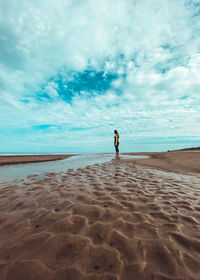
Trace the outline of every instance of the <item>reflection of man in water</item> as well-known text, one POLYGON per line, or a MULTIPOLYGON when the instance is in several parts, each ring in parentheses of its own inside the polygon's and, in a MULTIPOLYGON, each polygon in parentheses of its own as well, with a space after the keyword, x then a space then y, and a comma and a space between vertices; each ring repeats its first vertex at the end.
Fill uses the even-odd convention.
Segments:
POLYGON ((114 140, 114 144, 116 152, 116 155, 119 155, 119 147, 118 149, 119 143, 119 135, 117 131, 118 130, 114 130, 114 135, 115 133, 114 140))

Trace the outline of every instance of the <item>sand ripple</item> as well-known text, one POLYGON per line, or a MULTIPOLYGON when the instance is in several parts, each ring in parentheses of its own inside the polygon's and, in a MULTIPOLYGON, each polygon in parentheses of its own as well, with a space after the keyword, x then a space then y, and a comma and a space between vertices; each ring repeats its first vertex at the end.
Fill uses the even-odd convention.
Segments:
POLYGON ((154 279, 165 280, 200 279, 200 180, 197 176, 172 173, 139 167, 121 160, 113 160, 112 162, 80 168, 76 170, 71 169, 64 173, 50 173, 38 180, 34 175, 15 185, 6 184, 4 188, 0 189, 0 274, 2 280, 60 280, 65 279, 82 280, 127 280, 154 279))

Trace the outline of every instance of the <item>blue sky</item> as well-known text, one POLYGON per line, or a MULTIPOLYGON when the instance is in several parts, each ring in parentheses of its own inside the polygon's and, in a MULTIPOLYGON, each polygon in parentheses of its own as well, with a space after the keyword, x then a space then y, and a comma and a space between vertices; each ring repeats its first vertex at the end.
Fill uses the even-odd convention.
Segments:
POLYGON ((153 151, 196 146, 200 146, 200 3, 196 0, 87 0, 83 1, 79 0, 21 0, 17 1, 1 0, 0 7, 0 152, 113 152, 113 130, 118 129, 120 136, 120 151, 153 151))

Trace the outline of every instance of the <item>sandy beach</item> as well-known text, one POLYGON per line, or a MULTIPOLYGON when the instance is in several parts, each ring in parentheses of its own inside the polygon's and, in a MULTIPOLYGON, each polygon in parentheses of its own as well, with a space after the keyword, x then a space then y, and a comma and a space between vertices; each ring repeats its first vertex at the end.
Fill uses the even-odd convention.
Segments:
POLYGON ((7 165, 15 164, 30 163, 39 162, 52 161, 64 159, 65 159, 70 157, 74 155, 66 154, 68 155, 63 154, 59 155, 20 155, 14 156, 16 155, 10 155, 0 156, 0 166, 7 165))
POLYGON ((43 178, 38 179, 36 175, 17 182, 2 184, 0 191, 0 269, 1 280, 137 280, 200 280, 200 151, 181 151, 163 153, 141 153, 150 157, 146 159, 132 159, 114 158, 112 161, 76 169, 69 169, 64 173, 49 173, 43 178))
MULTIPOLYGON (((134 160, 135 164, 137 164, 141 166, 154 168, 162 170, 175 172, 190 173, 188 172, 193 173, 200 174, 200 150, 198 149, 199 150, 187 149, 189 150, 179 151, 168 152, 146 153, 125 153, 125 155, 139 155, 148 156, 149 158, 142 159, 138 160, 134 160)), ((128 160, 129 162, 133 162, 133 160, 128 160)))

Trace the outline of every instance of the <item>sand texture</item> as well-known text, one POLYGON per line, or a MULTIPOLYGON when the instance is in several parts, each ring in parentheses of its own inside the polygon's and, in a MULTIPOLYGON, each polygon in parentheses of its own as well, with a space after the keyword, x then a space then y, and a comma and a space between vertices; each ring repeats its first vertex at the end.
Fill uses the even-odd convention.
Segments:
POLYGON ((17 185, 6 183, 0 192, 0 280, 127 280, 185 280, 200 280, 200 177, 193 175, 161 171, 147 167, 135 166, 134 162, 118 159, 110 162, 60 173, 49 173, 43 178, 39 179, 35 176, 30 176, 25 180, 18 181, 17 185))
POLYGON ((18 155, 14 156, 12 155, 0 156, 0 166, 5 165, 15 164, 28 163, 41 162, 48 161, 52 161, 64 159, 74 155, 60 155, 56 154, 58 155, 18 155))
MULTIPOLYGON (((165 152, 143 153, 125 153, 128 155, 142 155, 147 156, 150 158, 142 159, 137 160, 139 159, 134 160, 135 165, 136 164, 137 164, 141 166, 146 166, 156 168, 158 169, 185 173, 195 173, 200 174, 200 150, 196 150, 190 149, 188 150, 181 151, 165 152)), ((130 160, 130 159, 126 161, 133 162, 134 161, 130 160)))

